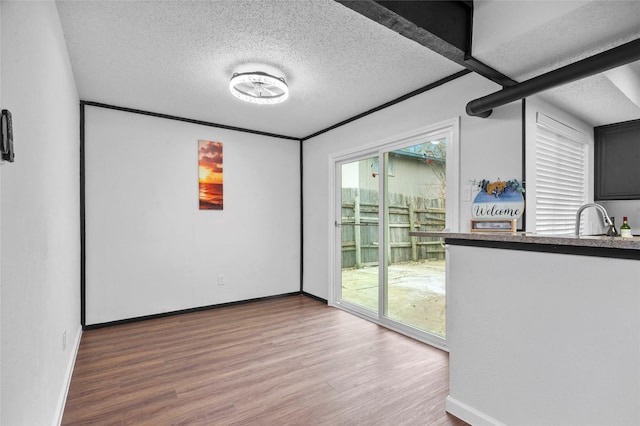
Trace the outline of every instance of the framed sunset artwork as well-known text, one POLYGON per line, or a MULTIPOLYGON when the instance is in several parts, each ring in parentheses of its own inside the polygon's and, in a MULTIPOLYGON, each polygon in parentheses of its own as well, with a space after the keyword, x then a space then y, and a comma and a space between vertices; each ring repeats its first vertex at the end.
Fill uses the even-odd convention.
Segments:
POLYGON ((223 210, 223 144, 219 142, 200 140, 198 142, 198 150, 199 202, 199 210, 223 210))

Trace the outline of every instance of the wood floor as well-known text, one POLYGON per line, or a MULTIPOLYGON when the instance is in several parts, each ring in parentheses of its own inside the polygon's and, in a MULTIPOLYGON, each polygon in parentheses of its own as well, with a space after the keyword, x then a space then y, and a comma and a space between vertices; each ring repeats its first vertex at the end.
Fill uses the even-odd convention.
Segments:
POLYGON ((445 412, 444 401, 448 391, 448 354, 378 326, 305 296, 292 296, 88 331, 83 334, 62 421, 63 425, 415 425, 463 425, 467 424, 445 412))

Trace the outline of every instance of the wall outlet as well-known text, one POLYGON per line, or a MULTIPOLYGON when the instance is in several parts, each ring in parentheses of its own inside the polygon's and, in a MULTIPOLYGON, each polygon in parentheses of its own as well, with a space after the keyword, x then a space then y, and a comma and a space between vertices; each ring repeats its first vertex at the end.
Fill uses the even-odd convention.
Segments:
POLYGON ((67 344, 66 335, 67 334, 66 330, 65 330, 62 335, 62 348, 64 352, 66 349, 67 344))
POLYGON ((218 285, 224 285, 225 283, 224 275, 223 274, 219 274, 221 275, 218 275, 218 285))

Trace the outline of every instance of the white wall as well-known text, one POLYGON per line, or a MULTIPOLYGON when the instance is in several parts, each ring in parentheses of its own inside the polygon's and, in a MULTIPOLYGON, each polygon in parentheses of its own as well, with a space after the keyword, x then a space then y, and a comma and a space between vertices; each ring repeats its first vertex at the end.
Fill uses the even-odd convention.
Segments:
MULTIPOLYGON (((473 179, 521 178, 521 103, 516 102, 495 110, 490 118, 485 119, 468 116, 465 111, 467 102, 500 89, 496 84, 474 74, 469 74, 451 82, 306 141, 303 145, 304 238, 304 291, 327 300, 330 278, 329 243, 332 224, 334 220, 329 213, 330 166, 328 158, 333 154, 360 147, 365 147, 394 136, 459 116, 461 120, 460 128, 461 186, 469 185, 473 179)), ((460 204, 460 228, 462 232, 468 231, 471 214, 471 200, 462 200, 460 204)))
POLYGON ((221 129, 96 107, 87 106, 86 111, 86 245, 87 267, 86 290, 86 324, 90 325, 179 310, 300 291, 300 219, 299 142, 221 129), (224 154, 224 211, 198 210, 198 143, 199 139, 222 142, 224 154), (218 277, 223 274, 225 285, 218 285, 218 277))
MULTIPOLYGON (((0 160, 0 343, 2 340, 2 296, 1 298, 2 290, 2 282, 1 278, 2 274, 2 246, 1 242, 2 240, 1 225, 2 221, 1 217, 2 205, 2 177, 1 168, 5 161, 0 160)), ((1 88, 2 86, 1 82, 2 58, 2 44, 0 41, 0 108, 2 108, 3 104, 2 92, 1 88)), ((0 422, 2 418, 2 387, 0 384, 0 422)), ((0 36, 2 33, 2 27, 1 23, 2 19, 2 5, 0 2, 0 36)), ((0 373, 1 375, 2 357, 2 352, 0 349, 0 373)))
POLYGON ((640 274, 640 261, 633 260, 470 247, 449 246, 447 338, 450 350, 450 393, 446 410, 475 425, 639 425, 640 421, 640 291, 637 278, 640 274), (486 265, 500 265, 488 269, 486 265))
POLYGON ((631 228, 632 235, 640 235, 640 200, 611 200, 609 201, 599 201, 598 203, 604 206, 610 216, 615 218, 615 224, 618 231, 623 221, 623 217, 628 216, 628 223, 631 228))
POLYGON ((79 146, 78 97, 55 4, 51 2, 3 2, 1 32, 2 71, 1 75, 2 107, 10 110, 14 118, 15 163, 4 163, 1 168, 1 281, 2 325, 1 342, 2 362, 1 369, 2 409, 0 423, 4 425, 49 425, 59 421, 74 357, 74 350, 80 336, 79 273, 79 146), (66 329, 67 345, 64 351, 62 335, 66 329))

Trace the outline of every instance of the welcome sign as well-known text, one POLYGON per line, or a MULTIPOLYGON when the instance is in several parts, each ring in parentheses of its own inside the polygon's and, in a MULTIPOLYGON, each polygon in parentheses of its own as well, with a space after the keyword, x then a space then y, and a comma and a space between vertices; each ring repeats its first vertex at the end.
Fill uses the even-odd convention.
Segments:
POLYGON ((522 193, 518 190, 513 188, 510 182, 500 182, 482 184, 483 190, 478 193, 473 202, 472 207, 472 218, 476 220, 518 220, 523 213, 525 205, 522 193))

